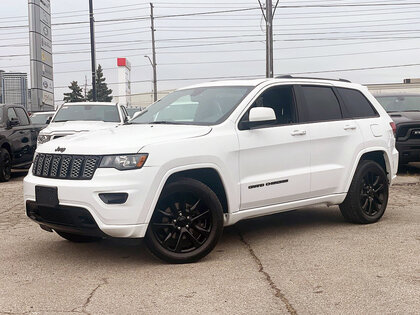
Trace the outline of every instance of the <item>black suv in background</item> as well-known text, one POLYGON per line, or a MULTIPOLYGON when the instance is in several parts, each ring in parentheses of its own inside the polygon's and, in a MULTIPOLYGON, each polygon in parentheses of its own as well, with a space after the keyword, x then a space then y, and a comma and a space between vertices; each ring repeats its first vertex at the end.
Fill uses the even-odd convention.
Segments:
POLYGON ((399 164, 402 165, 412 162, 420 162, 420 94, 383 94, 375 96, 394 121, 396 125, 396 147, 400 154, 399 164))
POLYGON ((24 107, 21 106, 0 104, 0 182, 8 181, 11 176, 11 168, 26 168, 30 167, 36 147, 38 134, 42 126, 36 126, 32 124, 28 115, 24 107))

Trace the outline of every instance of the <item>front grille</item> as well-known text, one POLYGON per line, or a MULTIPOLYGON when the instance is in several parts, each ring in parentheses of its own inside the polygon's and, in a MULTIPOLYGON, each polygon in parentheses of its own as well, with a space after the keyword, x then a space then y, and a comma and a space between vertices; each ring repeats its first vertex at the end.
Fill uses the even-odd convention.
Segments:
POLYGON ((92 178, 100 162, 100 157, 98 156, 62 155, 56 154, 37 154, 34 160, 32 169, 33 175, 41 177, 77 180, 88 180, 92 178))
POLYGON ((416 129, 412 130, 411 134, 410 135, 410 139, 420 139, 420 128, 418 129, 416 129))
POLYGON ((419 135, 420 129, 420 125, 418 124, 407 124, 398 127, 397 136, 397 140, 401 141, 405 141, 411 139, 420 139, 420 133, 419 135))

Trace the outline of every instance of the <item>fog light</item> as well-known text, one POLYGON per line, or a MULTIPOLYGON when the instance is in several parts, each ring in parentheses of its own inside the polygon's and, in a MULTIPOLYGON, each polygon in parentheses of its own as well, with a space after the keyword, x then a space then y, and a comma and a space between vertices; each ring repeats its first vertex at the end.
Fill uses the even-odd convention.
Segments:
POLYGON ((98 195, 102 201, 107 204, 123 204, 127 201, 128 197, 128 193, 102 193, 98 195))

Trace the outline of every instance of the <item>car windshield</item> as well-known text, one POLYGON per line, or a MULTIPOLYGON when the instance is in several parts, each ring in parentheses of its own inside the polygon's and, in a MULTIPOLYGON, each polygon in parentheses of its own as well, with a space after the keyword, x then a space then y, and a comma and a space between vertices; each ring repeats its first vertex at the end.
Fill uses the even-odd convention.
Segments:
POLYGON ((63 105, 58 111, 53 121, 54 122, 77 121, 93 121, 116 122, 120 122, 117 106, 107 105, 63 105))
POLYGON ((387 112, 406 111, 420 111, 420 95, 397 95, 393 96, 380 96, 376 97, 377 99, 387 112))
POLYGON ((34 114, 34 115, 30 117, 33 124, 47 124, 48 119, 54 115, 50 113, 46 114, 34 114))
POLYGON ((151 105, 137 117, 130 121, 130 123, 139 124, 155 123, 168 124, 179 124, 208 125, 217 124, 225 120, 235 108, 253 88, 249 86, 224 86, 222 87, 203 87, 179 90, 168 95, 159 101, 151 105))

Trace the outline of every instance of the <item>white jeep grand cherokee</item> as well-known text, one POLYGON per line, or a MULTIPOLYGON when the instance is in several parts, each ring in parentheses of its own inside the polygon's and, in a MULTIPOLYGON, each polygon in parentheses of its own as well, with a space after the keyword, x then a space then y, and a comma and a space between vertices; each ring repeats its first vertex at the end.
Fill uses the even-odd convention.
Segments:
POLYGON ((177 90, 151 106, 140 115, 127 124, 108 129, 69 136, 48 142, 39 147, 31 169, 24 181, 24 193, 27 215, 45 230, 54 231, 68 240, 79 242, 96 240, 104 237, 145 238, 149 248, 156 256, 173 263, 182 263, 195 261, 207 255, 215 246, 222 233, 223 227, 234 224, 240 220, 315 205, 340 205, 341 212, 348 221, 365 224, 379 221, 387 206, 389 186, 396 175, 398 158, 393 131, 393 121, 365 87, 345 81, 285 77, 281 78, 246 81, 229 81, 206 83, 177 90))

